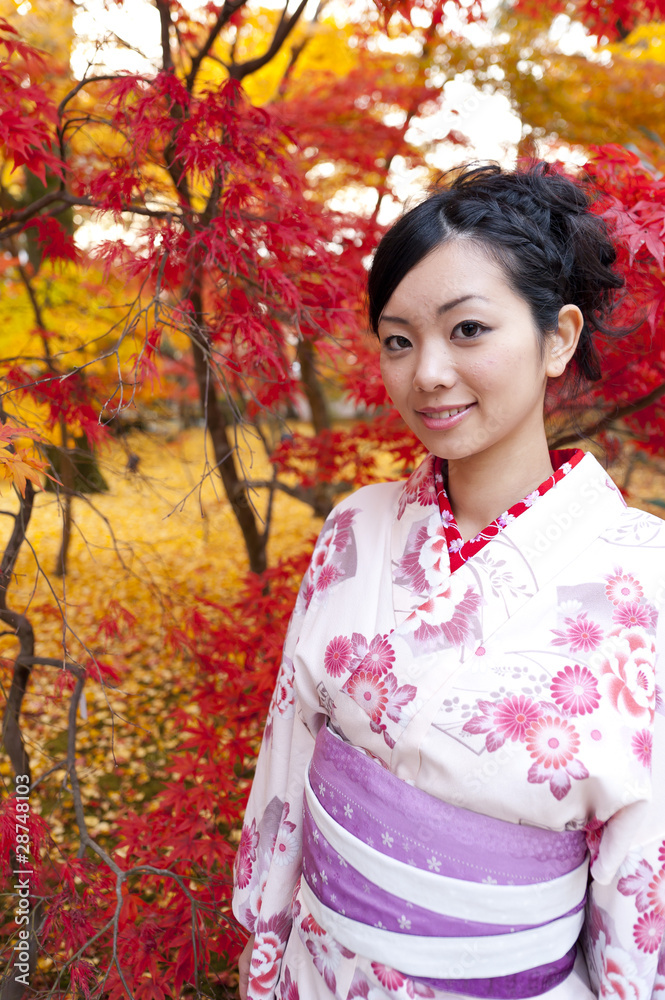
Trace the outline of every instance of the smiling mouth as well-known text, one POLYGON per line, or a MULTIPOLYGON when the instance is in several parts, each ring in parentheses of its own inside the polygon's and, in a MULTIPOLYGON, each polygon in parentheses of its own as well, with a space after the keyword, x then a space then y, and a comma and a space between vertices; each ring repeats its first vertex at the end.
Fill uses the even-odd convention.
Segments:
POLYGON ((452 408, 430 409, 421 409, 418 412, 426 416, 441 419, 454 416, 468 409, 468 408, 474 404, 466 404, 452 408))

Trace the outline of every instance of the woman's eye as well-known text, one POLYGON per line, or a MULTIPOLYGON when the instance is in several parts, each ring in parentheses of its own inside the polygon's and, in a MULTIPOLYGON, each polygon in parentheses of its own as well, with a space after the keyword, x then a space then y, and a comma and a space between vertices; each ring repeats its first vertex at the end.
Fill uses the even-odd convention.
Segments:
POLYGON ((453 332, 459 334, 459 339, 475 339, 484 329, 479 323, 472 321, 465 321, 457 325, 457 326, 453 332))
POLYGON ((384 339, 383 343, 385 348, 390 351, 397 351, 405 349, 411 346, 411 342, 406 337, 399 335, 392 335, 384 339))

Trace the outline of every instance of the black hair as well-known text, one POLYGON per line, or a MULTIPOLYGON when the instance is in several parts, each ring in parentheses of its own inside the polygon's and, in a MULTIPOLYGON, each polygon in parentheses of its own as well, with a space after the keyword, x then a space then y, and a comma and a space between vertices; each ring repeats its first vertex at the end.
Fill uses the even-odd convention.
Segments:
POLYGON ((573 360, 581 377, 593 382, 601 378, 600 358, 592 335, 613 333, 607 322, 625 280, 612 270, 617 254, 604 220, 591 211, 591 198, 583 186, 556 171, 547 162, 536 162, 525 168, 506 173, 497 165, 468 165, 455 172, 453 181, 437 186, 427 199, 401 217, 379 242, 368 277, 368 302, 370 327, 377 334, 380 318, 387 302, 405 275, 435 248, 458 236, 475 241, 502 268, 513 290, 529 303, 544 348, 545 337, 557 329, 559 309, 568 302, 579 306, 585 321, 573 360))

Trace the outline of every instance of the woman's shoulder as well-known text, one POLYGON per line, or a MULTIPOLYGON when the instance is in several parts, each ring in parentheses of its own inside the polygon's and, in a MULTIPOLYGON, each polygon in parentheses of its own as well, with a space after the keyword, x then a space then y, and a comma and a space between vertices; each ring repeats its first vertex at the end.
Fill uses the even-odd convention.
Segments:
POLYGON ((613 523, 606 527, 598 537, 598 542, 605 550, 604 560, 614 574, 632 574, 651 595, 656 604, 663 606, 665 575, 665 520, 639 508, 626 506, 621 509, 613 523))
POLYGON ((385 513, 391 515, 395 512, 400 496, 404 489, 407 480, 398 480, 371 484, 360 487, 336 503, 331 513, 331 517, 347 511, 354 510, 362 514, 366 513, 371 516, 385 513))
POLYGON ((646 532, 651 537, 665 544, 665 519, 640 508, 626 505, 618 516, 618 523, 625 531, 642 534, 646 532))

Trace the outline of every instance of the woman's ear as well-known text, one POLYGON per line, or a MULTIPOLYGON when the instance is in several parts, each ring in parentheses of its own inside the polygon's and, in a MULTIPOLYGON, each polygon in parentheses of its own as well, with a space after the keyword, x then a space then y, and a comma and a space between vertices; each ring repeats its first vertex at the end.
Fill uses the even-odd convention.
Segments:
POLYGON ((548 338, 546 373, 548 377, 555 378, 562 375, 575 352, 584 324, 583 316, 579 308, 573 304, 566 304, 559 310, 557 330, 548 338))

